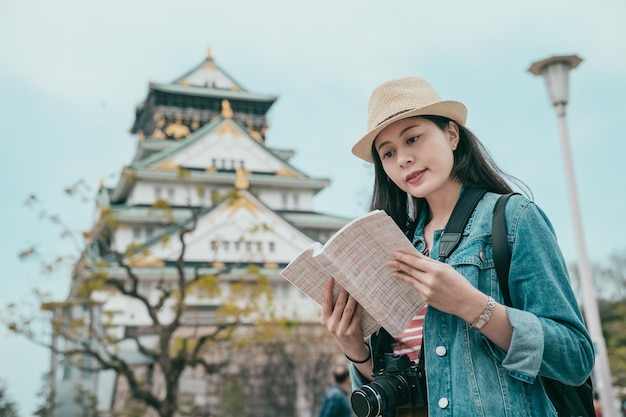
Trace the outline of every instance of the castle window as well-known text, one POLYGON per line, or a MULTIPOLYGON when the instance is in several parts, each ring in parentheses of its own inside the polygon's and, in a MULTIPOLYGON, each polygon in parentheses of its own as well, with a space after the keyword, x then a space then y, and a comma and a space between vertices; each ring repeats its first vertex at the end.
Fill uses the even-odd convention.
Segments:
POLYGON ((151 292, 151 287, 150 283, 142 282, 139 285, 138 289, 138 293, 143 296, 148 298, 151 292))
POLYGON ((155 190, 155 198, 156 200, 161 199, 162 194, 162 190, 161 187, 155 187, 154 192, 155 190))
POLYGON ((284 298, 288 297, 288 286, 282 283, 274 283, 276 284, 272 284, 272 289, 274 293, 277 297, 284 298))
POLYGON ((81 368, 81 377, 82 379, 86 379, 90 377, 91 376, 91 372, 89 368, 91 368, 93 361, 93 360, 90 356, 86 355, 84 356, 83 357, 83 366, 86 368, 81 368))
POLYGON ((133 238, 137 240, 141 238, 141 229, 139 227, 135 226, 134 228, 133 226, 133 238))
POLYGON ((63 372, 62 379, 65 381, 69 380, 71 376, 71 368, 69 364, 66 360, 65 360, 62 361, 63 372))
POLYGON ((275 250, 275 242, 269 242, 269 250, 270 252, 274 252, 275 250))

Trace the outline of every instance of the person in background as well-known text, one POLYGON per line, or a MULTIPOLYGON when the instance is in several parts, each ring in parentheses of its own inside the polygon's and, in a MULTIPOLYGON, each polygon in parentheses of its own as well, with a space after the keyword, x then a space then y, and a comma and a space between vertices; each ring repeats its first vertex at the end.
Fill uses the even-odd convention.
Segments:
POLYGON ((594 392, 593 395, 593 402, 595 413, 595 417, 602 417, 602 407, 601 403, 599 399, 599 396, 597 392, 594 392))
POLYGON ((335 383, 328 388, 324 394, 321 407, 318 416, 321 417, 353 417, 349 400, 351 383, 348 366, 342 365, 338 365, 333 370, 333 376, 335 383))

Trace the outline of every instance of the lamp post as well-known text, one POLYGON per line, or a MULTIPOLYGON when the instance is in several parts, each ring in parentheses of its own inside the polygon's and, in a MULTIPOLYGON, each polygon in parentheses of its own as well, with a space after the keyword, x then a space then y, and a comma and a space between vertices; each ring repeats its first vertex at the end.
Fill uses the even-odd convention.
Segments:
POLYGON ((618 417, 617 413, 605 341, 603 337, 596 296, 591 271, 586 252, 574 176, 574 172, 569 142, 565 111, 568 100, 568 77, 569 71, 577 67, 583 60, 577 56, 572 55, 568 56, 555 56, 533 63, 528 70, 532 74, 542 76, 545 80, 550 100, 555 108, 560 127, 562 148, 568 186, 570 203, 578 252, 578 267, 581 285, 586 323, 596 351, 596 362, 594 368, 594 387, 600 397, 604 417, 618 417))

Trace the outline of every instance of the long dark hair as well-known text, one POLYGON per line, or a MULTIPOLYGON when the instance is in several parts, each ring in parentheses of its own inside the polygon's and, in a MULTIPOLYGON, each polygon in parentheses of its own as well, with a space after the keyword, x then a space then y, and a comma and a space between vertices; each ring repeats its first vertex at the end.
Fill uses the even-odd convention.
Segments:
MULTIPOLYGON (((483 188, 491 192, 502 194, 509 193, 513 191, 505 178, 521 183, 518 179, 502 171, 496 164, 484 146, 469 129, 459 125, 459 142, 457 148, 454 152, 454 160, 451 177, 457 180, 467 187, 483 188)), ((416 218, 426 199, 411 196, 399 188, 386 174, 383 168, 381 160, 372 142, 372 154, 374 161, 375 173, 374 188, 369 210, 381 209, 387 212, 394 220, 402 230, 407 230, 416 218)), ((445 117, 428 115, 420 117, 433 122, 437 127, 443 131, 448 127, 451 120, 445 117)))

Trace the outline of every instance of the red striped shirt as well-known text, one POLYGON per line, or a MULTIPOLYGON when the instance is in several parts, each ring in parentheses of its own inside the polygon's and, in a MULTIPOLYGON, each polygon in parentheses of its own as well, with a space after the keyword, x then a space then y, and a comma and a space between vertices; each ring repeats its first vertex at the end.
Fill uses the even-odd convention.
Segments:
POLYGON ((412 319, 403 333, 396 338, 396 343, 392 345, 394 356, 408 355, 409 359, 416 363, 418 362, 421 349, 423 334, 423 327, 425 315, 427 310, 427 306, 424 306, 412 319))

